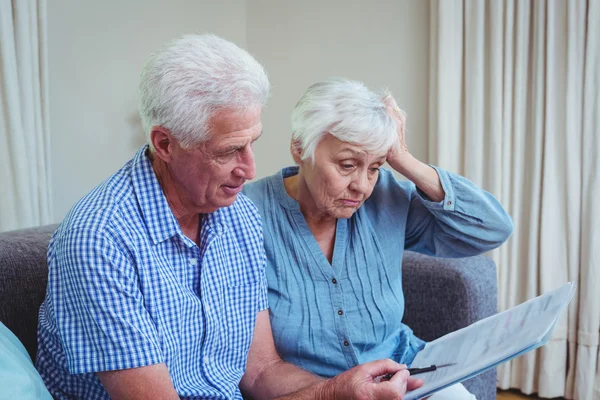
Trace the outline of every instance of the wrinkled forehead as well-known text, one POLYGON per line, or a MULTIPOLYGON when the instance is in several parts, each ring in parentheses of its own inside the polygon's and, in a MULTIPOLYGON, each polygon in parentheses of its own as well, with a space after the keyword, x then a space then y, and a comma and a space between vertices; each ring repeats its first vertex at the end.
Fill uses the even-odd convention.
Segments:
POLYGON ((230 133, 244 131, 253 128, 261 123, 261 117, 262 107, 258 106, 248 108, 225 108, 216 110, 212 115, 210 119, 210 129, 213 134, 224 133, 230 133))
POLYGON ((319 144, 318 147, 322 147, 330 154, 341 157, 353 158, 363 160, 372 161, 380 159, 385 159, 388 150, 373 150, 362 144, 342 141, 330 134, 327 134, 319 144))

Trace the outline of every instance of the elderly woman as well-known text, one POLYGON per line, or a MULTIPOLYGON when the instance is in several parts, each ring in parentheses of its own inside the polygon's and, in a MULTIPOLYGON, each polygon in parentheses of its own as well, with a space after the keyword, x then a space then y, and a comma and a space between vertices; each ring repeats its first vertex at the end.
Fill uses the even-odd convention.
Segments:
MULTIPOLYGON (((404 305, 401 277, 401 260, 405 249, 442 257, 461 257, 477 255, 500 246, 512 233, 511 219, 493 196, 462 177, 421 162, 411 155, 405 144, 405 118, 392 97, 375 94, 360 83, 341 79, 331 79, 310 86, 293 110, 291 152, 297 165, 246 186, 244 190, 257 206, 262 216, 267 263, 271 323, 277 350, 283 359, 321 376, 331 377, 363 362, 386 358, 410 365, 415 356, 426 345, 402 321, 404 305), (398 181, 389 170, 380 167, 386 162, 396 171, 406 177, 409 181, 398 181)), ((474 399, 461 384, 435 394, 433 398, 474 399)))

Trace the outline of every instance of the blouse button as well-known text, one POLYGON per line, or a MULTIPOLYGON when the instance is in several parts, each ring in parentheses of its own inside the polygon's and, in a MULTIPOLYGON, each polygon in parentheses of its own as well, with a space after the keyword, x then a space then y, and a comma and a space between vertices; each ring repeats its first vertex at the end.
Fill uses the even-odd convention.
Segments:
POLYGON ((338 315, 342 316, 340 315, 343 315, 343 311, 341 310, 342 309, 338 310, 337 314, 338 312, 338 315))
POLYGON ((333 284, 337 284, 337 280, 334 278, 333 277, 332 282, 333 284))
POLYGON ((343 346, 349 346, 349 343, 346 339, 343 344, 345 345, 343 346))

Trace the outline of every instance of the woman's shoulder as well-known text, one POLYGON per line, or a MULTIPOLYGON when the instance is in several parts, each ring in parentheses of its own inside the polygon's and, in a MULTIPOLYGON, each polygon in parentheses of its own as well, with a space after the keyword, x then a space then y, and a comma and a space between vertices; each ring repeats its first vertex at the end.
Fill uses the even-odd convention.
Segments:
POLYGON ((262 178, 256 181, 244 184, 243 190, 242 191, 244 195, 245 195, 253 201, 257 201, 262 199, 265 196, 271 180, 278 174, 262 178))
POLYGON ((365 202, 362 207, 365 214, 369 219, 374 227, 382 229, 382 232, 386 232, 386 230, 390 224, 396 225, 407 216, 413 195, 414 185, 412 182, 405 180, 399 180, 392 171, 381 168, 377 182, 370 197, 365 202))
POLYGON ((261 214, 270 207, 270 203, 277 200, 280 196, 278 192, 281 190, 283 179, 282 177, 283 171, 280 171, 272 175, 265 177, 253 182, 245 184, 242 193, 250 199, 258 208, 261 214))
POLYGON ((378 180, 374 188, 370 199, 381 201, 385 199, 392 198, 394 199, 403 198, 410 200, 412 191, 416 188, 410 180, 401 180, 397 178, 391 170, 385 168, 381 168, 379 174, 378 180))

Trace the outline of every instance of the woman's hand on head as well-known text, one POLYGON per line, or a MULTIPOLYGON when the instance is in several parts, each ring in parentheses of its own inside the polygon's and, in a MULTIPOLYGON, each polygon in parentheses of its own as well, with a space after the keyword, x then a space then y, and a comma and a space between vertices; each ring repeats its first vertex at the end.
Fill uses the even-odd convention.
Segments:
POLYGON ((406 133, 406 115, 404 111, 400 109, 391 94, 387 94, 382 100, 386 106, 387 113, 394 121, 396 123, 398 139, 390 149, 387 154, 387 161, 390 166, 402 174, 402 170, 412 157, 406 144, 405 131, 406 133))

